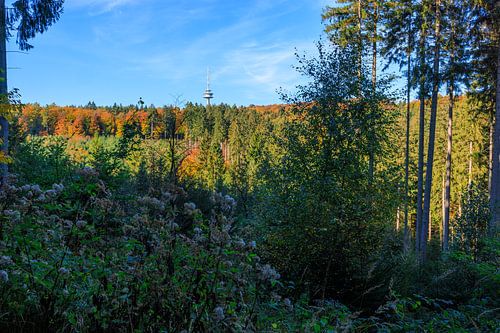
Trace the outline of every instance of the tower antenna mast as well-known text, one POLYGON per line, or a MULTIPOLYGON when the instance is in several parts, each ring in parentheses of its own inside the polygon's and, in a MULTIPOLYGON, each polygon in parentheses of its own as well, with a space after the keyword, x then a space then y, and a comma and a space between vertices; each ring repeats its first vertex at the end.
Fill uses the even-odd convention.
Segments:
POLYGON ((205 91, 203 95, 203 98, 206 99, 206 103, 207 107, 210 107, 211 105, 211 100, 213 97, 213 93, 210 88, 210 71, 208 67, 207 69, 207 86, 205 91))

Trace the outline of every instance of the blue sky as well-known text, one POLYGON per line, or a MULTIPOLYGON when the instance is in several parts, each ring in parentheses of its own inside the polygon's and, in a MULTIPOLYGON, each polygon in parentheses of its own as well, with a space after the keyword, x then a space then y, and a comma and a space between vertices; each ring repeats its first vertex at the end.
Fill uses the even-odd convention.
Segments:
MULTIPOLYGON (((173 103, 177 100, 203 102, 201 97, 206 85, 206 71, 209 66, 212 73, 212 89, 215 95, 213 102, 242 105, 279 103, 278 88, 292 89, 301 80, 293 68, 296 51, 314 54, 314 44, 322 34, 321 12, 325 5, 334 1, 319 0, 77 0, 66 0, 64 13, 59 21, 45 33, 32 40, 34 47, 28 54, 12 53, 8 54, 9 88, 19 87, 23 102, 55 103, 61 105, 82 105, 93 99, 98 105, 110 105, 114 103, 135 104, 141 96, 146 104, 164 105, 173 103)), ((8 50, 17 50, 16 45, 11 41, 8 50)))

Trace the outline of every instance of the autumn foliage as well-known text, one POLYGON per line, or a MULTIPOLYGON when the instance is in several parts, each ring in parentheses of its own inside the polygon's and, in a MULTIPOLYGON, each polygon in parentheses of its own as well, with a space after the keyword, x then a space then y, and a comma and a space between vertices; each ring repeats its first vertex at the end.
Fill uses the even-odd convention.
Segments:
POLYGON ((161 138, 165 137, 166 130, 165 119, 168 113, 173 112, 180 117, 182 113, 180 109, 171 107, 159 108, 149 108, 139 109, 133 106, 124 107, 120 106, 108 107, 87 107, 61 106, 51 105, 43 107, 37 104, 28 104, 23 107, 21 116, 19 118, 19 124, 22 131, 34 135, 50 135, 74 137, 75 136, 85 137, 98 135, 103 136, 122 136, 124 131, 125 125, 131 126, 145 138, 161 138))

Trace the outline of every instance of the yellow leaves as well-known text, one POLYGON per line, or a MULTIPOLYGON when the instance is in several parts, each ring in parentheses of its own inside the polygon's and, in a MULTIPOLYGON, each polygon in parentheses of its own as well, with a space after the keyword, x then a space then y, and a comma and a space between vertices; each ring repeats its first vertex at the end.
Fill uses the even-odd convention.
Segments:
POLYGON ((11 164, 13 161, 11 157, 7 155, 6 155, 4 151, 0 151, 0 164, 11 164))
POLYGON ((11 105, 7 103, 4 102, 5 98, 0 95, 0 116, 2 116, 8 118, 11 113, 12 109, 11 105))
POLYGON ((22 105, 20 99, 20 95, 16 87, 7 94, 0 94, 0 115, 8 119, 11 119, 13 115, 19 112, 22 105))

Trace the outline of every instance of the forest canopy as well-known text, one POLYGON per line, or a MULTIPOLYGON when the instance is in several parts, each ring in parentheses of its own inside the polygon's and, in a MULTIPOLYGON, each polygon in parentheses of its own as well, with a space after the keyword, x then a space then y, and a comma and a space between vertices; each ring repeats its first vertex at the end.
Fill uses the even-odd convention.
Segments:
MULTIPOLYGON (((6 92, 6 74, 0 122, 2 137, 0 209, 0 331, 29 332, 389 332, 491 332, 499 330, 499 222, 500 77, 499 6, 495 1, 431 0, 338 0, 323 9, 324 36, 314 56, 304 55, 299 49, 294 70, 305 79, 294 91, 278 91, 283 104, 252 106, 187 102, 178 105, 146 106, 141 97, 136 105, 99 106, 92 101, 82 106, 22 104, 17 90, 6 92), (399 66, 399 78, 390 70, 399 66)), ((63 1, 16 1, 13 9, 3 9, 5 33, 20 21, 19 48, 31 46, 26 41, 56 22, 62 12, 63 1)))

